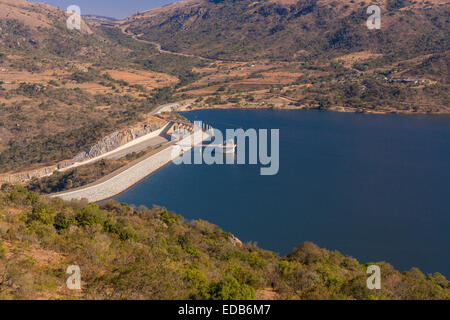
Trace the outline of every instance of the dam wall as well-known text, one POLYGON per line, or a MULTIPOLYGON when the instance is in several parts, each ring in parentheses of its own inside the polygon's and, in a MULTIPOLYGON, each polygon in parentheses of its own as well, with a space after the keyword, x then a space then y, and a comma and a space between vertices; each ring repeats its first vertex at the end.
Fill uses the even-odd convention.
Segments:
POLYGON ((129 143, 138 143, 146 139, 159 135, 165 126, 165 123, 152 124, 144 123, 136 126, 115 132, 103 138, 94 145, 76 156, 71 160, 58 164, 58 169, 67 169, 75 166, 73 165, 79 163, 82 165, 98 160, 110 153, 118 151, 122 147, 132 145, 129 143))
POLYGON ((134 139, 127 143, 123 144, 118 147, 111 150, 103 153, 99 153, 99 155, 95 157, 91 158, 87 157, 81 157, 73 159, 72 161, 63 166, 61 165, 58 166, 59 170, 63 172, 68 170, 74 168, 88 164, 98 161, 115 153, 125 149, 149 139, 159 136, 170 124, 167 125, 155 131, 152 131, 149 133, 134 139), (82 161, 75 161, 79 159, 82 161))
MULTIPOLYGON (((66 200, 79 200, 86 199, 90 202, 95 202, 107 199, 119 194, 126 190, 160 168, 177 158, 184 152, 186 152, 193 147, 187 148, 185 146, 181 152, 179 145, 171 145, 163 150, 145 159, 133 166, 119 173, 108 180, 100 183, 85 187, 81 189, 51 195, 51 197, 57 197, 66 200)), ((180 141, 179 144, 189 145, 193 139, 198 145, 210 136, 199 130, 180 141)))
POLYGON ((26 182, 34 178, 41 178, 46 177, 52 175, 55 171, 59 170, 58 169, 56 165, 55 166, 51 166, 34 170, 31 170, 24 172, 8 174, 0 174, 0 186, 5 183, 18 184, 26 182))
POLYGON ((18 184, 27 182, 35 178, 42 178, 50 176, 56 171, 66 171, 73 168, 95 162, 109 155, 144 141, 155 137, 159 135, 166 129, 168 125, 165 121, 157 122, 154 119, 152 123, 144 122, 129 128, 117 131, 103 138, 94 145, 74 158, 54 165, 22 172, 0 174, 0 186, 5 183, 18 184))

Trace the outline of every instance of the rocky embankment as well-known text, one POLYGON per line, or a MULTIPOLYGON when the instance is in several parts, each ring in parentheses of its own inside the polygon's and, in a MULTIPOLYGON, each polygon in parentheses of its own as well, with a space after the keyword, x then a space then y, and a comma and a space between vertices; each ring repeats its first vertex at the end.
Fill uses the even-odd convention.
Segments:
POLYGON ((0 177, 0 187, 2 183, 4 183, 19 184, 30 180, 34 178, 42 178, 51 175, 54 171, 58 170, 56 164, 55 166, 51 166, 34 170, 23 172, 11 174, 1 174, 0 177))
POLYGON ((95 202, 107 199, 119 194, 140 181, 149 175, 178 157, 185 152, 189 151, 192 147, 201 143, 211 137, 200 130, 197 130, 180 141, 176 144, 170 144, 160 151, 148 157, 111 177, 107 180, 74 190, 51 195, 53 197, 57 197, 66 200, 78 200, 85 199, 90 202, 95 202))
POLYGON ((116 149, 121 146, 126 144, 138 138, 160 129, 166 124, 165 121, 152 117, 151 122, 147 121, 126 129, 115 132, 105 137, 93 146, 78 155, 71 160, 58 165, 58 169, 64 169, 76 163, 84 162, 93 159, 116 149))
POLYGON ((35 178, 41 178, 52 175, 54 171, 66 168, 76 163, 83 162, 100 156, 132 141, 138 138, 160 129, 166 125, 166 121, 161 119, 149 116, 147 119, 131 127, 117 131, 103 138, 91 147, 70 160, 62 162, 56 165, 48 166, 42 168, 16 173, 8 173, 0 175, 0 185, 3 183, 10 183, 14 184, 23 183, 35 178))

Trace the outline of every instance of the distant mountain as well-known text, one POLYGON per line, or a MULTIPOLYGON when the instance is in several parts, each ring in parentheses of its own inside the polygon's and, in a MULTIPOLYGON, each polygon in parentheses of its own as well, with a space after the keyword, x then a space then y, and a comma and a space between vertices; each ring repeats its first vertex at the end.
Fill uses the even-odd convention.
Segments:
POLYGON ((119 28, 99 28, 87 18, 81 21, 81 30, 68 30, 67 25, 68 16, 65 11, 48 5, 20 0, 0 0, 0 172, 41 168, 73 157, 95 143, 104 136, 141 120, 142 115, 149 112, 155 103, 170 99, 162 94, 156 97, 158 90, 176 81, 175 77, 154 73, 166 67, 176 65, 169 70, 175 75, 178 69, 189 68, 189 63, 171 63, 170 57, 160 53, 150 44, 141 43, 122 33, 119 28))
POLYGON ((115 18, 102 16, 96 15, 82 15, 83 19, 88 22, 88 24, 98 25, 102 24, 113 23, 119 20, 115 18))
POLYGON ((102 33, 92 29, 84 19, 81 20, 81 30, 68 30, 67 25, 68 15, 64 11, 46 4, 29 2, 22 0, 0 0, 0 51, 4 54, 16 54, 29 57, 29 64, 38 61, 47 61, 51 64, 56 63, 59 59, 82 60, 93 63, 107 63, 109 57, 117 56, 120 51, 124 52, 129 50, 118 46, 102 33))
POLYGON ((107 21, 117 21, 120 20, 112 17, 110 17, 96 15, 83 15, 83 18, 86 19, 90 20, 107 21))
POLYGON ((17 171, 54 164, 71 158, 106 135, 139 120, 140 116, 156 105, 179 99, 198 99, 199 106, 222 105, 222 100, 237 105, 236 101, 254 106, 273 105, 267 98, 280 99, 277 103, 282 107, 328 108, 354 110, 360 112, 414 112, 449 113, 450 98, 448 93, 450 52, 449 3, 443 0, 387 0, 370 2, 379 4, 382 11, 382 30, 368 30, 366 24, 368 3, 361 0, 342 1, 320 0, 278 0, 262 1, 240 0, 190 0, 143 12, 121 21, 99 16, 84 16, 80 30, 69 30, 66 24, 68 17, 65 11, 45 4, 18 0, 0 0, 0 172, 17 171), (260 87, 269 90, 264 95, 251 89, 260 87), (249 92, 244 103, 238 92, 249 92), (248 64, 226 60, 256 61, 248 64))
POLYGON ((263 1, 245 0, 189 0, 161 8, 140 13, 127 19, 125 23, 129 31, 139 35, 144 39, 160 43, 164 49, 216 58, 229 58, 243 60, 263 58, 294 60, 314 59, 318 57, 327 57, 362 51, 369 51, 399 58, 410 58, 418 55, 442 52, 449 49, 449 25, 450 7, 448 1, 440 0, 427 1, 389 0, 368 2, 359 0, 349 1, 315 0, 267 0, 263 1), (368 18, 367 7, 372 4, 377 4, 381 7, 382 17, 382 30, 369 30, 365 24, 368 18))

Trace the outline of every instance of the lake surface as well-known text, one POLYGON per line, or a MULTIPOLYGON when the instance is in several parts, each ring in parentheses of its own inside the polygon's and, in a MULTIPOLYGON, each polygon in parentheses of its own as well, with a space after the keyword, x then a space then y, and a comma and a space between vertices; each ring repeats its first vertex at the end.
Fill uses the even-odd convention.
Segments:
POLYGON ((428 116, 370 115, 311 111, 237 110, 205 110, 182 114, 193 121, 201 120, 222 130, 229 128, 255 128, 280 129, 280 170, 277 176, 260 176, 260 166, 244 165, 175 165, 171 163, 119 196, 115 197, 117 201, 146 206, 161 205, 189 219, 203 219, 215 224, 245 241, 255 241, 260 247, 285 255, 304 241, 311 241, 322 247, 355 257, 361 262, 387 261, 402 272, 416 266, 426 273, 439 272, 450 277, 450 117, 428 116))

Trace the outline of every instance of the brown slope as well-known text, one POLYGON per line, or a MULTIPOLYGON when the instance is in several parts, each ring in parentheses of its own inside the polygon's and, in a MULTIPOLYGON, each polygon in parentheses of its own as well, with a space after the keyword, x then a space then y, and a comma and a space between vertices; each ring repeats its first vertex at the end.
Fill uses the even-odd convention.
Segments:
MULTIPOLYGON (((11 20, 13 19, 18 21, 35 32, 42 28, 54 29, 65 23, 68 16, 65 12, 56 8, 46 4, 29 2, 24 0, 0 0, 0 20, 11 20)), ((92 34, 92 31, 86 23, 82 22, 81 32, 85 34, 92 34)))
POLYGON ((426 1, 390 0, 378 2, 382 9, 382 31, 369 31, 366 26, 368 4, 363 1, 343 2, 324 0, 287 1, 283 0, 263 1, 243 0, 239 1, 223 0, 192 0, 141 13, 124 21, 129 31, 139 35, 148 40, 161 43, 164 49, 219 58, 251 59, 257 57, 293 59, 299 51, 305 52, 312 57, 319 55, 334 55, 339 52, 355 52, 368 50, 380 53, 398 55, 408 53, 415 54, 440 50, 448 46, 449 30, 448 26, 449 2, 444 0, 426 1))

